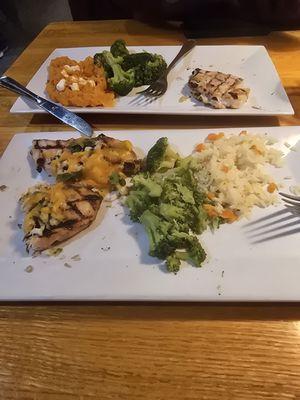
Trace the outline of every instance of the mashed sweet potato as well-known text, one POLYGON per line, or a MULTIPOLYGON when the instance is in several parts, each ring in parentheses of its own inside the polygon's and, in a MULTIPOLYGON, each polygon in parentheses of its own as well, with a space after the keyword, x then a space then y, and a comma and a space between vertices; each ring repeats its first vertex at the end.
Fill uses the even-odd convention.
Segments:
POLYGON ((49 79, 46 86, 46 90, 49 96, 53 101, 58 102, 65 106, 77 106, 81 107, 96 106, 112 107, 115 102, 115 96, 113 92, 108 89, 106 80, 103 68, 96 66, 93 61, 93 57, 88 57, 83 61, 77 62, 65 56, 63 56, 52 60, 49 67, 49 79))

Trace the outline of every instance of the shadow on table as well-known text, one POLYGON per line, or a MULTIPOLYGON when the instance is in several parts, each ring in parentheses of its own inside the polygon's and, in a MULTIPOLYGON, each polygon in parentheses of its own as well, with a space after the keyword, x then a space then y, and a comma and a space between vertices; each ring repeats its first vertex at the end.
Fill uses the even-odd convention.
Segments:
MULTIPOLYGON (((121 114, 117 115, 113 114, 81 114, 79 115, 97 130, 106 129, 110 129, 112 124, 114 129, 154 129, 165 128, 169 129, 198 128, 215 128, 246 127, 257 126, 261 127, 274 126, 279 126, 279 119, 275 116, 246 116, 194 116, 172 115, 139 115, 121 114)), ((55 125, 59 124, 58 120, 50 115, 44 114, 35 114, 30 121, 31 126, 36 125, 43 125, 47 128, 52 129, 51 125, 55 125)), ((61 127, 65 130, 72 130, 72 128, 61 123, 61 127)))
POLYGON ((78 319, 84 323, 85 320, 92 321, 92 320, 103 321, 107 320, 158 321, 164 320, 169 321, 285 321, 295 321, 300 319, 300 312, 299 303, 221 303, 214 303, 200 302, 196 303, 168 302, 87 302, 0 302, 0 318, 13 317, 14 320, 19 319, 26 319, 29 315, 34 319, 40 319, 42 314, 44 319, 53 318, 53 315, 61 315, 64 321, 78 319))

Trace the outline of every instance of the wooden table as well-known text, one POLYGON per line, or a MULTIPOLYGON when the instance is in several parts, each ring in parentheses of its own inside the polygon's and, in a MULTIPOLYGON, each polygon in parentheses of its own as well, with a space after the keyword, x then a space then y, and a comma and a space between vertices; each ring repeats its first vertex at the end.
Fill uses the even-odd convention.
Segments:
MULTIPOLYGON (((279 305, 191 304, 119 304, 99 303, 77 304, 2 304, 0 308, 0 399, 42 400, 47 399, 69 400, 74 399, 196 399, 223 400, 300 399, 300 307, 292 304, 279 305)), ((199 40, 199 44, 262 44, 266 46, 275 64, 295 110, 295 116, 271 117, 169 117, 89 115, 86 119, 102 129, 180 127, 210 127, 300 125, 300 32, 281 32, 262 37, 214 39, 199 40)), ((109 45, 116 38, 122 37, 131 45, 180 44, 183 37, 178 31, 154 28, 132 21, 103 21, 99 22, 80 22, 54 23, 47 26, 6 73, 25 85, 48 55, 57 47, 109 45)), ((10 115, 9 110, 15 99, 14 95, 3 89, 0 93, 0 151, 4 150, 13 134, 20 132, 68 130, 48 115, 10 115)))

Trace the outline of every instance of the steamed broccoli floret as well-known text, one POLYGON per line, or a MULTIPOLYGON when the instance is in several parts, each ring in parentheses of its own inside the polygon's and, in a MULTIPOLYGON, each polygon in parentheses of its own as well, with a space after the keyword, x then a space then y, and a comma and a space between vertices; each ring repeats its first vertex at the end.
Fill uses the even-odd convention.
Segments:
POLYGON ((146 158, 146 170, 152 173, 160 171, 167 169, 173 168, 178 158, 178 154, 173 150, 168 143, 168 139, 165 137, 161 137, 149 151, 146 158))
POLYGON ((174 253, 170 255, 166 258, 166 266, 169 272, 173 272, 175 274, 180 271, 181 259, 178 257, 177 257, 176 253, 174 253))
POLYGON ((128 54, 123 57, 122 67, 126 70, 133 68, 135 68, 152 60, 154 56, 150 53, 146 52, 139 52, 141 53, 136 53, 128 54))
POLYGON ((166 219, 171 221, 175 219, 181 221, 179 222, 183 222, 185 218, 185 213, 183 208, 179 206, 168 203, 160 203, 159 208, 159 213, 166 219))
POLYGON ((206 195, 200 192, 191 160, 181 159, 169 146, 167 138, 160 138, 149 151, 146 160, 146 171, 137 175, 133 178, 133 184, 125 203, 129 207, 132 220, 142 222, 149 238, 149 254, 165 261, 169 271, 178 272, 182 260, 187 261, 199 267, 204 260, 206 255, 196 235, 201 233, 209 226, 217 226, 221 219, 216 216, 216 222, 209 218, 202 204, 207 200, 206 195))
POLYGON ((179 232, 174 232, 169 239, 171 244, 177 249, 170 256, 166 257, 166 263, 167 269, 171 272, 178 272, 178 267, 180 267, 181 261, 186 261, 190 262, 197 267, 201 267, 202 264, 206 257, 206 254, 196 236, 191 235, 186 233, 179 232))
POLYGON ((125 96, 133 89, 135 81, 134 80, 134 71, 132 70, 124 71, 121 66, 122 57, 115 57, 108 51, 104 51, 101 53, 97 53, 94 57, 94 62, 98 65, 102 65, 106 73, 108 83, 111 89, 115 92, 121 96, 125 96))
POLYGON ((180 269, 181 261, 187 261, 193 263, 197 267, 201 267, 202 264, 206 257, 206 254, 202 247, 196 238, 194 245, 190 245, 190 247, 188 250, 180 251, 176 251, 170 255, 166 259, 166 266, 169 272, 177 273, 180 269))
POLYGON ((146 63, 144 70, 144 85, 149 85, 161 77, 165 71, 167 67, 167 65, 164 59, 161 55, 154 54, 152 60, 146 63))
MULTIPOLYGON (((166 254, 161 254, 161 247, 164 247, 168 245, 167 240, 167 236, 168 232, 171 227, 171 223, 168 222, 160 218, 149 210, 145 210, 138 220, 143 224, 148 236, 149 240, 149 254, 152 256, 156 256, 160 258, 164 258, 166 254)), ((163 251, 163 253, 168 252, 166 248, 163 251)))
POLYGON ((110 51, 114 57, 123 57, 129 54, 129 52, 127 48, 126 49, 126 44, 124 40, 122 39, 118 39, 111 45, 110 50, 110 51))
POLYGON ((181 260, 189 261, 193 263, 195 266, 200 267, 206 256, 205 252, 198 241, 197 237, 185 232, 181 232, 174 229, 171 222, 165 220, 148 209, 144 211, 139 220, 143 225, 147 233, 149 241, 149 253, 151 256, 155 256, 161 259, 166 259, 166 264, 169 271, 177 272, 180 265, 181 260))
POLYGON ((145 187, 148 191, 149 196, 152 197, 160 197, 160 196, 162 192, 162 188, 160 185, 150 178, 149 177, 145 177, 141 174, 139 174, 134 177, 133 181, 135 185, 141 185, 145 187))
POLYGON ((164 59, 161 55, 153 54, 146 52, 137 53, 129 54, 125 56, 123 61, 122 66, 124 70, 133 69, 135 72, 135 86, 149 85, 155 81, 166 71, 167 65, 164 59))
MULTIPOLYGON (((113 76, 113 71, 111 65, 107 62, 106 57, 102 54, 104 53, 96 53, 94 56, 94 64, 98 66, 99 67, 103 67, 106 77, 107 78, 109 78, 113 76)), ((122 61, 122 59, 119 60, 115 59, 115 62, 120 61, 122 61)))
POLYGON ((133 221, 139 221, 139 218, 145 210, 147 210, 150 205, 152 200, 149 196, 147 189, 144 188, 140 189, 131 190, 125 201, 126 206, 129 208, 130 212, 130 216, 133 221))

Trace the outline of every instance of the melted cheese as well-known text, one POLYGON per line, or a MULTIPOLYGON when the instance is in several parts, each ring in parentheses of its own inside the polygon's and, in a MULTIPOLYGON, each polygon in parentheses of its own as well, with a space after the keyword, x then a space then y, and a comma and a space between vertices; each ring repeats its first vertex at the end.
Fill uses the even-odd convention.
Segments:
POLYGON ((49 219, 49 215, 57 221, 63 221, 65 218, 65 211, 68 207, 67 202, 72 196, 76 195, 76 191, 71 188, 65 186, 62 181, 51 186, 46 186, 37 188, 37 191, 33 193, 27 193, 22 199, 23 206, 26 211, 28 211, 24 219, 23 230, 27 233, 31 232, 35 225, 35 218, 39 218, 40 222, 46 225, 49 219), (43 204, 41 204, 41 200, 43 200, 43 204))
POLYGON ((120 141, 116 140, 111 142, 108 147, 98 148, 72 153, 67 149, 65 149, 59 158, 52 161, 51 165, 53 174, 56 175, 63 173, 73 173, 82 170, 84 180, 92 181, 95 186, 99 189, 106 189, 109 185, 109 177, 114 172, 119 172, 122 168, 124 161, 135 161, 135 155, 132 150, 132 145, 128 140, 120 141))

